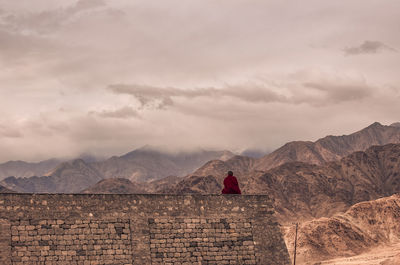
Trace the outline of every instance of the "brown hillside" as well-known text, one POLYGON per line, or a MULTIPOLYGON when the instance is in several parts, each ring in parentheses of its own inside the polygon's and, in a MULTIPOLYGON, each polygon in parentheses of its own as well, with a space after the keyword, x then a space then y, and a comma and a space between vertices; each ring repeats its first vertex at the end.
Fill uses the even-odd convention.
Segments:
POLYGON ((317 217, 330 216, 338 211, 345 211, 353 204, 363 201, 376 199, 385 196, 389 196, 400 191, 400 144, 390 144, 383 146, 374 146, 363 152, 356 152, 336 162, 331 162, 321 166, 307 164, 298 162, 285 164, 273 169, 258 177, 252 177, 245 187, 244 192, 250 194, 269 194, 275 201, 278 218, 288 221, 300 218, 304 220, 317 217))
POLYGON ((97 194, 95 193, 116 194, 120 194, 143 193, 164 193, 172 185, 176 185, 182 178, 171 176, 159 180, 155 180, 151 182, 143 183, 136 183, 124 178, 115 178, 105 179, 100 181, 94 185, 82 191, 82 193, 90 193, 97 194))
POLYGON ((199 176, 190 176, 181 181, 174 186, 169 188, 162 191, 163 193, 182 194, 194 193, 197 194, 217 194, 221 193, 222 187, 220 182, 213 176, 197 177, 199 176))
MULTIPOLYGON (((400 242, 400 193, 392 196, 383 198, 376 200, 359 203, 353 206, 346 212, 330 218, 321 218, 299 224, 297 258, 298 264, 314 264, 318 261, 334 258, 354 256, 367 251, 372 248, 375 248, 381 245, 388 245, 400 242)), ((295 229, 293 225, 286 229, 285 238, 288 248, 290 254, 293 255, 295 229)))

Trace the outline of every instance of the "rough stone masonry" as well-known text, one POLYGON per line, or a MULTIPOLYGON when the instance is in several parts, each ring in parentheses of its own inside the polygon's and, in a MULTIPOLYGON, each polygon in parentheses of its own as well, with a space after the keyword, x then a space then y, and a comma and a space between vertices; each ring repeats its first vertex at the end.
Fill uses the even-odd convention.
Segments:
POLYGON ((83 264, 133 264, 137 265, 158 264, 198 264, 202 265, 215 264, 231 264, 286 265, 290 264, 289 256, 273 211, 271 202, 267 196, 261 195, 191 195, 79 194, 0 194, 0 263, 5 265, 36 264, 83 264))

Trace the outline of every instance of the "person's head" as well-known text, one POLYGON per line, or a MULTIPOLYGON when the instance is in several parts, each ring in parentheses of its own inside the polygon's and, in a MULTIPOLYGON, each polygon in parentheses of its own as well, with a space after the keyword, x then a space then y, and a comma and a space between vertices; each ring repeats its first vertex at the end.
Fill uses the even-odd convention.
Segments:
POLYGON ((228 171, 228 176, 233 176, 233 172, 232 171, 228 171))

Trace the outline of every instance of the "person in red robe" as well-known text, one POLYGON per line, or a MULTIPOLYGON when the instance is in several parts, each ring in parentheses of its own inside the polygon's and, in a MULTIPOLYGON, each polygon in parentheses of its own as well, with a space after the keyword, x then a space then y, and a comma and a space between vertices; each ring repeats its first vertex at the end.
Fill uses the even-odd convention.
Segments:
POLYGON ((241 191, 238 184, 237 178, 234 176, 232 171, 228 171, 228 175, 224 180, 224 189, 222 190, 222 194, 241 194, 241 191))

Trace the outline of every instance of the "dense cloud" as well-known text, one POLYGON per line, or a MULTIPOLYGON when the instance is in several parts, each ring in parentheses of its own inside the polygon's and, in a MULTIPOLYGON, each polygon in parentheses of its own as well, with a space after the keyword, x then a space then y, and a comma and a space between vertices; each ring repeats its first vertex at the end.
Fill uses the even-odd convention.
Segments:
POLYGON ((300 4, 279 0, 187 1, 170 0, 155 2, 140 0, 71 0, 65 1, 35 0, 35 2, 0 0, 0 162, 12 159, 39 160, 51 157, 72 157, 84 152, 102 155, 117 155, 147 144, 168 146, 172 149, 206 148, 239 150, 251 148, 271 150, 290 140, 314 140, 329 134, 341 134, 353 132, 375 121, 391 123, 399 120, 400 78, 398 71, 400 64, 400 36, 397 32, 400 19, 400 1, 352 0, 345 2, 322 2, 318 0, 305 0, 300 4), (347 55, 375 54, 373 56, 342 56, 347 55))

